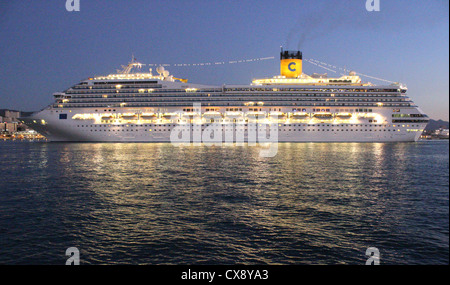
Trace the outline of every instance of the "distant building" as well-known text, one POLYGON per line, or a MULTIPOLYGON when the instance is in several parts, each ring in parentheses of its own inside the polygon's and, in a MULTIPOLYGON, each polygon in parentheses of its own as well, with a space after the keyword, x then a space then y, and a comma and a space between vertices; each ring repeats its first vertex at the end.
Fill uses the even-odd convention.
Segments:
POLYGON ((436 130, 435 132, 438 137, 442 139, 448 139, 449 137, 449 129, 439 128, 441 129, 436 130))
POLYGON ((20 111, 4 109, 0 109, 0 132, 5 133, 14 133, 18 131, 19 129, 23 129, 22 125, 19 121, 18 119, 21 115, 20 111))
POLYGON ((1 132, 13 133, 18 131, 18 128, 19 124, 15 122, 13 123, 9 123, 5 122, 0 124, 1 128, 1 132))
POLYGON ((2 123, 6 122, 9 123, 19 122, 18 118, 21 116, 21 112, 19 111, 3 109, 1 109, 0 112, 0 117, 2 117, 2 123))

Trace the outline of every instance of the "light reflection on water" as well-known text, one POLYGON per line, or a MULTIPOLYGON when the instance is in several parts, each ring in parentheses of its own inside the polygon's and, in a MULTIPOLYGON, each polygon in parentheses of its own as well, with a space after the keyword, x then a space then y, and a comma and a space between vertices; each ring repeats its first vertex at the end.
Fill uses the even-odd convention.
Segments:
POLYGON ((365 249, 376 246, 380 251, 382 264, 425 264, 448 263, 448 142, 390 144, 382 143, 284 143, 278 145, 278 154, 272 158, 260 157, 258 148, 245 146, 229 147, 174 147, 170 144, 82 143, 0 143, 1 194, 0 199, 0 248, 4 249, 0 255, 0 263, 27 264, 65 264, 65 248, 76 246, 81 250, 81 264, 341 264, 365 264, 365 249))

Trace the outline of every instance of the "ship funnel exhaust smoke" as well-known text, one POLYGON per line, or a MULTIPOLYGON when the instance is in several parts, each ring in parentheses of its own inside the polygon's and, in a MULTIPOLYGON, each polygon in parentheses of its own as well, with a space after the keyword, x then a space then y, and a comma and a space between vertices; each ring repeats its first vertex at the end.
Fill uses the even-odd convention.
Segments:
POLYGON ((354 26, 356 18, 346 16, 354 7, 349 5, 355 5, 352 3, 347 3, 344 1, 332 1, 328 0, 326 1, 317 1, 319 7, 315 8, 316 12, 312 13, 305 11, 300 15, 294 25, 292 25, 287 35, 285 43, 286 43, 285 48, 295 48, 299 50, 304 49, 304 45, 319 38, 321 38, 331 34, 338 28, 345 26, 354 26))

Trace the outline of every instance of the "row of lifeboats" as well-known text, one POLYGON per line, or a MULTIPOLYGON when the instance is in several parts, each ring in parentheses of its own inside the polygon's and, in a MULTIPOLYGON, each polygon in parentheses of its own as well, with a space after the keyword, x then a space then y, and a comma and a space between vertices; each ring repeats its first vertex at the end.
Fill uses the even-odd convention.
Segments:
MULTIPOLYGON (((328 120, 339 119, 344 120, 353 118, 351 113, 335 113, 323 112, 310 114, 305 112, 284 113, 280 112, 272 112, 268 113, 264 112, 249 112, 245 114, 244 112, 226 112, 223 114, 219 112, 207 112, 202 114, 202 117, 208 119, 219 119, 223 118, 236 119, 242 118, 255 119, 273 118, 280 119, 285 119, 289 118, 295 120, 304 120, 313 118, 323 120, 328 120)), ((116 116, 112 115, 102 116, 101 121, 110 121, 118 119, 128 121, 135 121, 140 120, 149 121, 161 119, 171 120, 176 119, 191 119, 198 118, 200 114, 193 112, 187 112, 183 113, 166 113, 158 115, 154 113, 150 114, 124 114, 116 116)))

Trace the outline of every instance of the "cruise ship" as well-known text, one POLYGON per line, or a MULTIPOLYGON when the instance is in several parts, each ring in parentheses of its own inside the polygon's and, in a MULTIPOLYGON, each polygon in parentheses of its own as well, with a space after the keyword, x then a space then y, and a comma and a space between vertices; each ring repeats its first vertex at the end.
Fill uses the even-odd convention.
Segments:
POLYGON ((141 73, 143 65, 134 59, 115 74, 88 78, 62 92, 54 93, 54 103, 28 117, 21 118, 22 122, 43 135, 50 141, 101 142, 187 142, 198 143, 215 141, 222 142, 250 142, 263 141, 269 137, 278 142, 413 142, 418 140, 429 119, 407 95, 407 88, 404 84, 376 85, 363 81, 354 71, 336 78, 330 78, 325 74, 303 74, 302 51, 280 51, 280 74, 269 78, 255 79, 248 85, 205 85, 188 83, 186 79, 176 78, 161 66, 157 67, 155 75, 151 69, 141 73))

